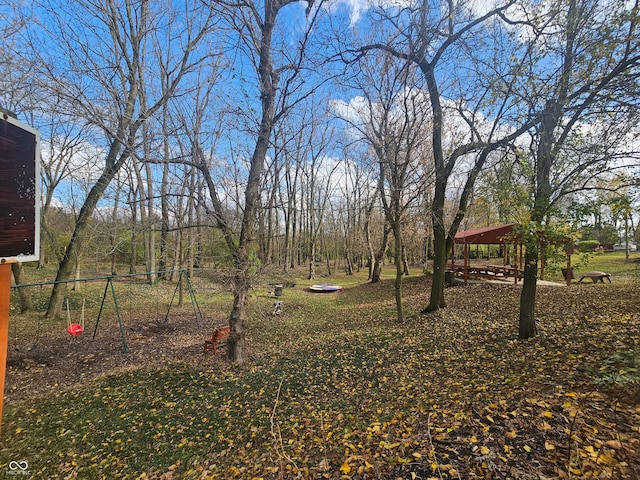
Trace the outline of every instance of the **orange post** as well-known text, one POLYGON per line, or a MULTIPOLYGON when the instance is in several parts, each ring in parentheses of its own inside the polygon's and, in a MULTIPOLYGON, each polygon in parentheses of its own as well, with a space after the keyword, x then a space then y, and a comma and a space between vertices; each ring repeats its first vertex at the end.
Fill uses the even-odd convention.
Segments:
POLYGON ((11 264, 3 258, 0 267, 0 432, 2 427, 2 409, 4 397, 4 392, 6 365, 8 345, 9 304, 10 302, 11 272, 11 264))

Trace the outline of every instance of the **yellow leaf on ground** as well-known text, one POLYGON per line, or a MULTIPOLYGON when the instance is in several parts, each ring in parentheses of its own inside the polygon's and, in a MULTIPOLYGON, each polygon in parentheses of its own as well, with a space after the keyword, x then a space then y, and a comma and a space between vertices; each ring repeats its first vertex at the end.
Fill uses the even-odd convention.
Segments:
POLYGON ((351 467, 347 462, 344 462, 340 468, 340 472, 341 470, 345 475, 350 473, 352 468, 351 467))
POLYGON ((490 449, 486 446, 482 446, 481 448, 480 446, 480 452, 482 455, 486 455, 490 453, 490 449))
POLYGON ((597 459, 597 463, 600 464, 606 464, 611 465, 616 463, 616 460, 612 457, 608 455, 604 454, 600 454, 597 459))
POLYGON ((543 421, 538 428, 541 430, 546 431, 552 429, 551 425, 548 422, 544 421, 543 421))
POLYGON ((545 441, 545 449, 548 450, 554 450, 556 448, 554 444, 548 441, 545 441))

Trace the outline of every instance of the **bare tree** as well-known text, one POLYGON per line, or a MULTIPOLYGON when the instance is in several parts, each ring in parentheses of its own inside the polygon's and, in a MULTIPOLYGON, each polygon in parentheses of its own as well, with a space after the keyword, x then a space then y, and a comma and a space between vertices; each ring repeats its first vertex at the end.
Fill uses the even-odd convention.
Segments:
MULTIPOLYGON (((464 78, 456 75, 462 71, 456 67, 464 61, 473 66, 476 46, 491 30, 489 21, 506 11, 516 0, 509 0, 478 16, 468 9, 467 2, 448 1, 445 8, 424 0, 404 9, 383 9, 377 12, 380 27, 386 36, 379 41, 355 48, 346 48, 341 56, 349 63, 357 63, 371 51, 383 51, 401 60, 414 64, 422 73, 429 98, 432 118, 431 144, 435 171, 435 184, 431 207, 431 213, 434 237, 434 273, 429 306, 424 311, 432 311, 444 306, 444 274, 449 246, 466 209, 466 203, 479 172, 491 152, 508 144, 526 130, 532 122, 514 131, 503 132, 500 128, 500 117, 509 110, 511 97, 499 99, 491 94, 492 82, 473 82, 481 73, 470 69, 464 69, 464 78), (469 172, 456 217, 450 228, 446 227, 445 209, 449 180, 460 161, 473 155, 474 166, 469 172), (475 92, 472 96, 460 95, 457 103, 445 100, 442 91, 457 89, 479 88, 486 93, 475 92), (448 133, 447 124, 460 117, 466 129, 460 141, 455 142, 448 133), (490 108, 496 115, 491 127, 479 128, 484 119, 480 112, 490 108), (475 99, 475 103, 466 106, 467 101, 475 99)), ((496 63, 504 68, 500 73, 506 78, 512 78, 508 61, 496 63)))
POLYGON ((376 197, 375 183, 369 177, 369 171, 346 150, 343 154, 344 159, 342 164, 343 180, 340 184, 340 189, 343 205, 340 209, 342 227, 344 238, 344 253, 347 274, 351 275, 364 265, 364 259, 370 257, 370 252, 366 238, 368 225, 367 225, 369 206, 372 197, 376 197))
MULTIPOLYGON (((293 135, 284 133, 280 134, 276 133, 275 138, 275 142, 276 148, 281 148, 283 159, 281 186, 279 190, 279 202, 282 207, 284 220, 284 237, 282 243, 282 255, 283 271, 285 272, 296 267, 296 247, 295 243, 296 235, 296 225, 299 209, 298 193, 302 163, 296 159, 301 155, 300 149, 286 147, 286 137, 290 137, 293 135)), ((301 140, 304 129, 300 128, 294 136, 296 146, 305 144, 301 140)), ((291 123, 287 121, 287 126, 291 123)))
POLYGON ((312 2, 307 10, 307 24, 302 37, 292 54, 283 44, 274 45, 278 34, 278 17, 285 8, 299 2, 299 0, 265 0, 261 3, 252 1, 231 2, 221 1, 210 3, 212 11, 218 11, 226 20, 241 52, 247 55, 255 70, 260 103, 254 147, 250 158, 242 205, 241 225, 239 235, 234 232, 214 179, 204 158, 198 163, 204 175, 217 224, 234 259, 234 273, 232 279, 234 294, 233 306, 229 319, 230 331, 228 354, 230 360, 242 364, 246 359, 246 347, 245 328, 247 295, 250 287, 251 247, 254 240, 254 229, 261 198, 260 191, 261 179, 275 124, 290 108, 292 95, 300 86, 301 67, 317 12, 311 12, 312 2))
MULTIPOLYGON (((200 59, 192 56, 204 36, 212 27, 212 12, 197 12, 198 2, 184 1, 184 23, 172 25, 177 30, 172 40, 180 43, 180 48, 166 57, 152 58, 147 42, 168 7, 156 7, 147 1, 127 0, 123 2, 108 0, 98 2, 80 1, 62 5, 44 0, 38 6, 49 16, 50 22, 42 26, 43 42, 54 42, 58 48, 38 49, 37 39, 33 36, 31 45, 43 55, 39 62, 45 69, 40 73, 44 88, 50 89, 63 98, 66 107, 103 131, 106 141, 103 167, 98 179, 91 188, 78 215, 74 230, 58 270, 57 280, 68 280, 87 231, 88 222, 105 190, 120 169, 130 158, 135 149, 141 126, 152 116, 175 94, 182 79, 200 59), (141 103, 141 92, 151 83, 152 67, 172 72, 170 87, 151 99, 152 92, 146 91, 146 102, 141 103)), ((48 318, 60 313, 65 287, 63 283, 57 283, 53 290, 47 313, 48 318)))
POLYGON ((562 197, 585 188, 603 173, 622 165, 614 160, 625 154, 620 147, 626 129, 636 127, 640 105, 638 101, 638 82, 640 78, 640 38, 638 31, 640 8, 637 0, 629 8, 621 3, 603 4, 594 0, 564 0, 548 6, 524 4, 519 21, 509 20, 525 29, 530 35, 524 45, 529 68, 522 78, 519 93, 529 107, 528 115, 541 118, 531 133, 529 148, 522 153, 529 155, 533 167, 531 183, 533 192, 529 223, 522 234, 526 246, 523 288, 520 299, 519 336, 524 339, 536 335, 535 304, 539 254, 540 232, 547 236, 553 235, 552 209, 562 197))
POLYGON ((3 39, 3 47, 0 51, 0 107, 16 115, 25 114, 29 117, 29 113, 37 102, 37 98, 34 86, 30 84, 34 66, 32 62, 26 61, 18 55, 21 43, 20 33, 31 20, 21 9, 21 5, 17 2, 6 2, 2 4, 0 31, 3 39))
POLYGON ((326 210, 330 201, 334 179, 332 178, 338 167, 338 163, 327 157, 326 151, 331 141, 332 130, 327 124, 321 124, 317 122, 310 122, 306 140, 308 144, 308 158, 303 169, 303 186, 305 205, 308 265, 308 279, 314 279, 316 275, 316 262, 319 255, 319 250, 323 222, 326 210))
MULTIPOLYGON (((46 242, 41 242, 41 252, 39 260, 39 267, 45 266, 46 260, 45 250, 47 242, 59 263, 62 259, 64 254, 64 246, 59 245, 59 240, 56 234, 51 228, 50 213, 57 189, 63 181, 73 179, 74 170, 78 169, 80 161, 84 157, 88 160, 87 155, 91 156, 90 146, 87 140, 89 129, 82 126, 78 127, 56 109, 52 108, 48 113, 48 120, 47 125, 39 125, 39 131, 48 133, 43 140, 43 147, 41 151, 41 183, 42 187, 41 220, 41 226, 46 242)), ((40 118, 44 118, 41 113, 40 118)))
POLYGON ((403 221, 407 208, 412 205, 422 192, 425 178, 429 173, 422 171, 423 164, 420 160, 424 153, 421 146, 429 135, 431 116, 428 100, 419 88, 408 88, 407 85, 417 85, 415 65, 383 52, 367 67, 376 73, 377 80, 373 82, 373 74, 364 91, 367 117, 361 130, 364 137, 374 151, 378 166, 378 188, 386 219, 394 235, 394 256, 396 268, 395 291, 397 317, 399 322, 404 320, 402 301, 402 278, 407 269, 404 262, 403 221))

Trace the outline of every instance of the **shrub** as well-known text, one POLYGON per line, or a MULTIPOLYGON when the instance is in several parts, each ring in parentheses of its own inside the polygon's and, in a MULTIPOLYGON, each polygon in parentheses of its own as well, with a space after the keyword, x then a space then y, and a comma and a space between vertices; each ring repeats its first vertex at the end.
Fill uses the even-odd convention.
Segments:
POLYGON ((595 250, 600 244, 601 243, 597 240, 585 240, 578 242, 577 246, 579 251, 582 252, 591 252, 595 250))

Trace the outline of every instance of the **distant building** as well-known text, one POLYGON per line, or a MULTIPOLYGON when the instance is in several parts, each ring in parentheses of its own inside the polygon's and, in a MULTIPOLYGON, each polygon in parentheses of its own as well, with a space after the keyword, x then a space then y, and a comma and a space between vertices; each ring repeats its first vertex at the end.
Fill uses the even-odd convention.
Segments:
MULTIPOLYGON (((626 249, 626 244, 614 244, 613 246, 613 250, 616 251, 625 251, 626 249)), ((629 250, 632 251, 637 251, 637 246, 634 244, 629 244, 629 250)))

